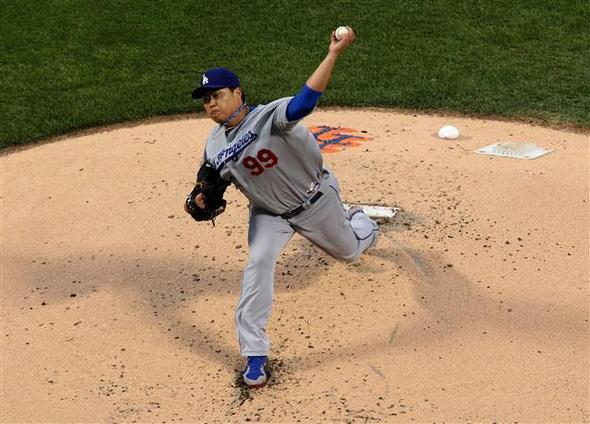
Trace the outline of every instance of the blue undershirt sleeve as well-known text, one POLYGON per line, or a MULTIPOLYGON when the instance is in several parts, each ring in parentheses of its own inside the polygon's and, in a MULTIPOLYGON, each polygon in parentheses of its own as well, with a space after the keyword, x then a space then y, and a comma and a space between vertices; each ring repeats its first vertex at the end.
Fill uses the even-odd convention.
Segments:
POLYGON ((299 120, 311 113, 315 107, 322 93, 314 90, 304 84, 304 85, 298 94, 289 101, 286 112, 287 121, 291 122, 299 120))

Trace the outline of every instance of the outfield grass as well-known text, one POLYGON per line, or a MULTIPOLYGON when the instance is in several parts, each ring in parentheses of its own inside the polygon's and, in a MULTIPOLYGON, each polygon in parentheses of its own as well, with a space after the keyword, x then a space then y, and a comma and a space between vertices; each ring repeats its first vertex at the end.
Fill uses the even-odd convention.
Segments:
POLYGON ((350 105, 445 110, 475 114, 525 118, 590 127, 590 0, 396 1, 392 0, 268 1, 255 0, 147 1, 3 0, 0 4, 0 95, 0 147, 23 143, 77 129, 138 118, 200 110, 201 106, 189 97, 199 78, 199 72, 211 66, 229 66, 242 77, 244 88, 251 103, 263 102, 294 93, 324 56, 330 30, 344 23, 358 31, 357 43, 341 59, 321 105, 350 105))

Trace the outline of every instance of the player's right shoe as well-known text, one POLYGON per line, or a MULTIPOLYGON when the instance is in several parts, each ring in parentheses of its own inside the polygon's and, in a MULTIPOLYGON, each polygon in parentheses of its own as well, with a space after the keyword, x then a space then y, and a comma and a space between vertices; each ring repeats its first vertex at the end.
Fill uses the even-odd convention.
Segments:
POLYGON ((249 356, 247 365, 246 369, 243 373, 243 379, 246 384, 251 388, 258 388, 262 387, 266 384, 267 380, 267 376, 264 367, 267 361, 267 356, 249 356))

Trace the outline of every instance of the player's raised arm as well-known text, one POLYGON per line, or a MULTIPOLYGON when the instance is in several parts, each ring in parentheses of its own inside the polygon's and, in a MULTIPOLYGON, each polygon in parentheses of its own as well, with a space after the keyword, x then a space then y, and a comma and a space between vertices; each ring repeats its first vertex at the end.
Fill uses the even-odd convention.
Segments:
POLYGON ((336 37, 335 31, 332 32, 331 37, 331 41, 327 55, 307 81, 306 85, 313 90, 323 93, 325 90, 331 77, 334 66, 339 55, 343 52, 354 42, 355 38, 354 32, 351 27, 346 27, 348 31, 341 36, 340 41, 336 37))
POLYGON ((301 119, 312 111, 316 106, 320 96, 325 90, 331 77, 338 56, 350 45, 354 42, 355 38, 354 32, 351 27, 346 27, 347 30, 338 40, 335 31, 332 32, 330 45, 326 56, 309 78, 301 90, 290 102, 287 108, 287 119, 291 122, 301 119))

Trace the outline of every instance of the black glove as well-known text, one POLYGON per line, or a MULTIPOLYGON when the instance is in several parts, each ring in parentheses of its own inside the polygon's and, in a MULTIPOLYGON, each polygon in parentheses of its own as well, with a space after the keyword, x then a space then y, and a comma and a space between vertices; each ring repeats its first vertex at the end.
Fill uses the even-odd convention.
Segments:
POLYGON ((185 203, 185 210, 197 221, 203 221, 210 220, 214 223, 214 219, 225 210, 226 202, 223 198, 224 192, 230 183, 222 179, 219 172, 208 162, 204 162, 197 173, 197 181, 195 186, 191 192, 187 197, 185 203), (195 199, 198 194, 203 194, 205 208, 200 208, 196 203, 195 199))

